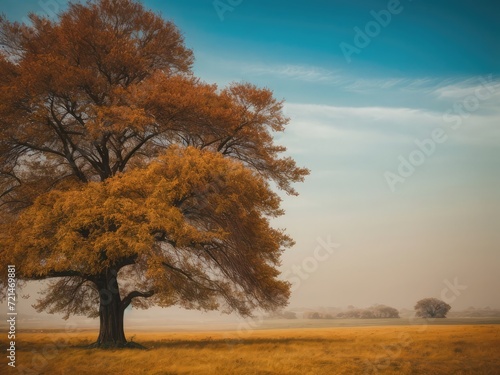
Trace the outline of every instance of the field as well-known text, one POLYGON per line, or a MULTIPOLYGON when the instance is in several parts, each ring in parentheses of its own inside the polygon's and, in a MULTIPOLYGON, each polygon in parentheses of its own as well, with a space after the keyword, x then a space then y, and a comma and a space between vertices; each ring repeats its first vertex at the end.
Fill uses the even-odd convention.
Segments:
POLYGON ((405 325, 342 327, 291 328, 225 331, 187 332, 159 332, 145 331, 127 332, 128 339, 145 345, 149 350, 128 349, 124 350, 100 350, 84 348, 96 338, 96 331, 72 332, 20 332, 16 338, 16 369, 9 368, 4 359, 1 374, 69 374, 74 375, 97 374, 202 374, 206 375, 215 374, 373 374, 500 374, 500 325, 495 324, 443 325, 427 325, 405 325))

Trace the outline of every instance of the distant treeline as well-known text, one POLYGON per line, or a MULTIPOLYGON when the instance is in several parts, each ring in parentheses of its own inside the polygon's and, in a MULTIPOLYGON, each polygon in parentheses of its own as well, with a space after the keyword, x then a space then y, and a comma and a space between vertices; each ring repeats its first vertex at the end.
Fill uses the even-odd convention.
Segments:
MULTIPOLYGON (((307 319, 366 319, 389 318, 406 318, 415 314, 415 310, 406 309, 398 310, 392 307, 384 305, 376 305, 366 308, 358 308, 353 306, 349 306, 345 309, 339 308, 320 308, 315 311, 302 308, 295 312, 286 310, 275 312, 265 316, 265 319, 296 319, 300 318, 307 319)), ((459 311, 450 311, 447 317, 464 318, 497 317, 500 317, 500 309, 494 309, 489 307, 483 308, 478 308, 470 307, 465 310, 459 311)))
POLYGON ((376 305, 366 308, 350 308, 346 310, 337 313, 327 312, 316 312, 312 311, 304 312, 303 318, 308 319, 332 319, 336 318, 351 319, 355 318, 360 319, 394 318, 400 318, 398 309, 384 305, 376 305))
POLYGON ((323 308, 317 311, 306 311, 301 314, 291 311, 285 310, 272 313, 264 317, 267 319, 296 319, 300 317, 306 319, 350 319, 354 318, 365 319, 390 318, 400 318, 398 309, 384 305, 375 305, 367 308, 357 308, 353 306, 348 306, 347 309, 331 308, 323 308))
POLYGON ((473 318, 488 317, 486 318, 495 317, 500 317, 500 309, 494 309, 489 307, 481 308, 470 307, 465 310, 459 311, 450 311, 447 317, 456 317, 473 318))

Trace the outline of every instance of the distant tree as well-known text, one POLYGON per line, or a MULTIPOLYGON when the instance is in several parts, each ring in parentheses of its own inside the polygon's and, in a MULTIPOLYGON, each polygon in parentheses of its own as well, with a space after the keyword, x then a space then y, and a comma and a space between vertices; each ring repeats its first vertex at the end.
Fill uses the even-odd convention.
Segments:
POLYGON ((297 319, 297 317, 296 313, 291 311, 277 310, 278 311, 273 311, 264 316, 265 319, 297 319))
POLYGON ((399 313, 397 309, 388 306, 382 305, 376 305, 365 309, 357 308, 348 308, 348 310, 341 312, 336 315, 337 318, 360 319, 390 318, 399 318, 399 313))
POLYGON ((426 299, 419 300, 416 304, 414 308, 416 312, 416 317, 429 318, 445 318, 448 312, 452 307, 443 301, 436 298, 424 298, 426 299))
POLYGON ((391 307, 384 305, 376 305, 371 308, 376 318, 400 318, 398 310, 392 307, 391 307))
POLYGON ((369 309, 364 309, 366 310, 361 310, 359 316, 362 319, 372 319, 376 318, 375 314, 369 309))
POLYGON ((297 316, 295 312, 289 311, 285 311, 282 313, 282 317, 285 319, 297 319, 297 316))
POLYGON ((362 317, 362 315, 363 309, 353 308, 346 311, 342 312, 341 312, 337 314, 337 318, 356 319, 358 319, 362 317))
POLYGON ((313 312, 310 316, 311 319, 320 319, 321 317, 319 313, 317 312, 313 312))

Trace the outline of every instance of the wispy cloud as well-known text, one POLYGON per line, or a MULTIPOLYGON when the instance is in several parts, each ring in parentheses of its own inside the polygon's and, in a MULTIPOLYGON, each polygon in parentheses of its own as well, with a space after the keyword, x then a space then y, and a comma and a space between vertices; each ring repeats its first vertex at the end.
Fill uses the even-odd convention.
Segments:
POLYGON ((367 92, 377 90, 399 89, 402 90, 423 90, 427 92, 431 92, 443 85, 447 85, 453 82, 453 80, 445 80, 434 77, 412 78, 393 77, 371 78, 365 78, 357 76, 351 72, 327 69, 320 67, 307 65, 289 64, 280 65, 246 64, 236 64, 236 66, 240 66, 244 75, 265 76, 269 76, 275 78, 281 78, 313 83, 319 83, 336 86, 350 92, 367 92))
POLYGON ((243 69, 246 74, 259 75, 269 75, 275 77, 282 77, 301 81, 318 83, 319 82, 337 84, 341 84, 345 80, 339 72, 332 71, 318 67, 295 65, 268 65, 254 64, 252 65, 243 65, 243 69))
POLYGON ((349 164, 355 162, 359 156, 366 156, 380 148, 386 152, 393 147, 400 144, 411 143, 413 139, 421 134, 426 134, 431 123, 436 124, 440 121, 436 114, 429 120, 430 114, 424 111, 407 108, 361 107, 343 107, 298 103, 285 103, 285 112, 291 119, 291 123, 284 136, 284 142, 291 152, 309 157, 316 158, 321 155, 336 158, 354 157, 344 161, 349 164))
POLYGON ((495 95, 500 95, 500 81, 492 75, 485 76, 479 76, 467 78, 460 81, 442 85, 434 90, 434 94, 441 99, 457 99, 464 98, 470 95, 477 95, 478 91, 481 96, 481 91, 489 92, 495 95))
POLYGON ((476 112, 465 118, 461 127, 454 130, 451 122, 446 122, 443 116, 444 112, 398 107, 340 107, 324 105, 297 103, 285 103, 285 112, 291 119, 291 138, 299 140, 312 139, 321 142, 327 142, 336 147, 343 147, 347 144, 387 143, 412 143, 414 139, 428 136, 435 128, 444 128, 456 142, 464 144, 491 144, 499 141, 500 108, 493 112, 487 114, 476 112))
POLYGON ((349 71, 331 70, 316 66, 293 64, 274 65, 254 64, 234 64, 241 67, 243 75, 268 76, 277 79, 286 79, 318 84, 331 85, 352 93, 369 93, 377 91, 392 90, 411 92, 419 92, 434 95, 439 99, 451 99, 464 97, 473 93, 478 89, 486 85, 498 91, 500 80, 492 76, 460 77, 385 77, 369 78, 361 77, 349 71))
POLYGON ((321 122, 328 122, 333 126, 340 128, 350 128, 356 123, 359 127, 362 123, 364 128, 373 131, 378 131, 388 127, 390 125, 405 128, 412 124, 419 124, 420 128, 429 126, 433 123, 439 121, 441 117, 439 113, 426 110, 417 109, 402 107, 345 107, 298 103, 285 103, 285 112, 296 119, 306 120, 321 120, 321 122))

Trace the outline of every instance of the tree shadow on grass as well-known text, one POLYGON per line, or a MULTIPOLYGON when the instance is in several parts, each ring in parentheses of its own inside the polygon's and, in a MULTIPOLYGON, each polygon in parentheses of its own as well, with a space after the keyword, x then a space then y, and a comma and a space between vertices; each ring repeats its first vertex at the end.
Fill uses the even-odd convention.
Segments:
POLYGON ((125 345, 120 345, 116 346, 110 345, 98 345, 90 340, 82 340, 78 342, 69 342, 61 339, 53 341, 49 338, 40 342, 35 342, 25 341, 19 349, 26 351, 38 350, 43 347, 54 346, 58 349, 108 350, 122 350, 126 349, 153 350, 162 348, 177 349, 222 349, 230 347, 243 347, 257 345, 278 345, 307 344, 335 344, 353 342, 355 339, 337 338, 275 338, 220 338, 214 339, 210 337, 196 340, 186 340, 168 339, 128 341, 125 345))
POLYGON ((205 338, 207 339, 195 340, 187 340, 163 339, 156 341, 146 341, 142 343, 149 349, 169 348, 172 349, 186 348, 195 349, 219 349, 231 346, 241 346, 241 347, 257 345, 280 345, 303 344, 324 344, 343 343, 355 341, 353 339, 319 338, 249 338, 241 339, 235 338, 219 339, 205 338))

